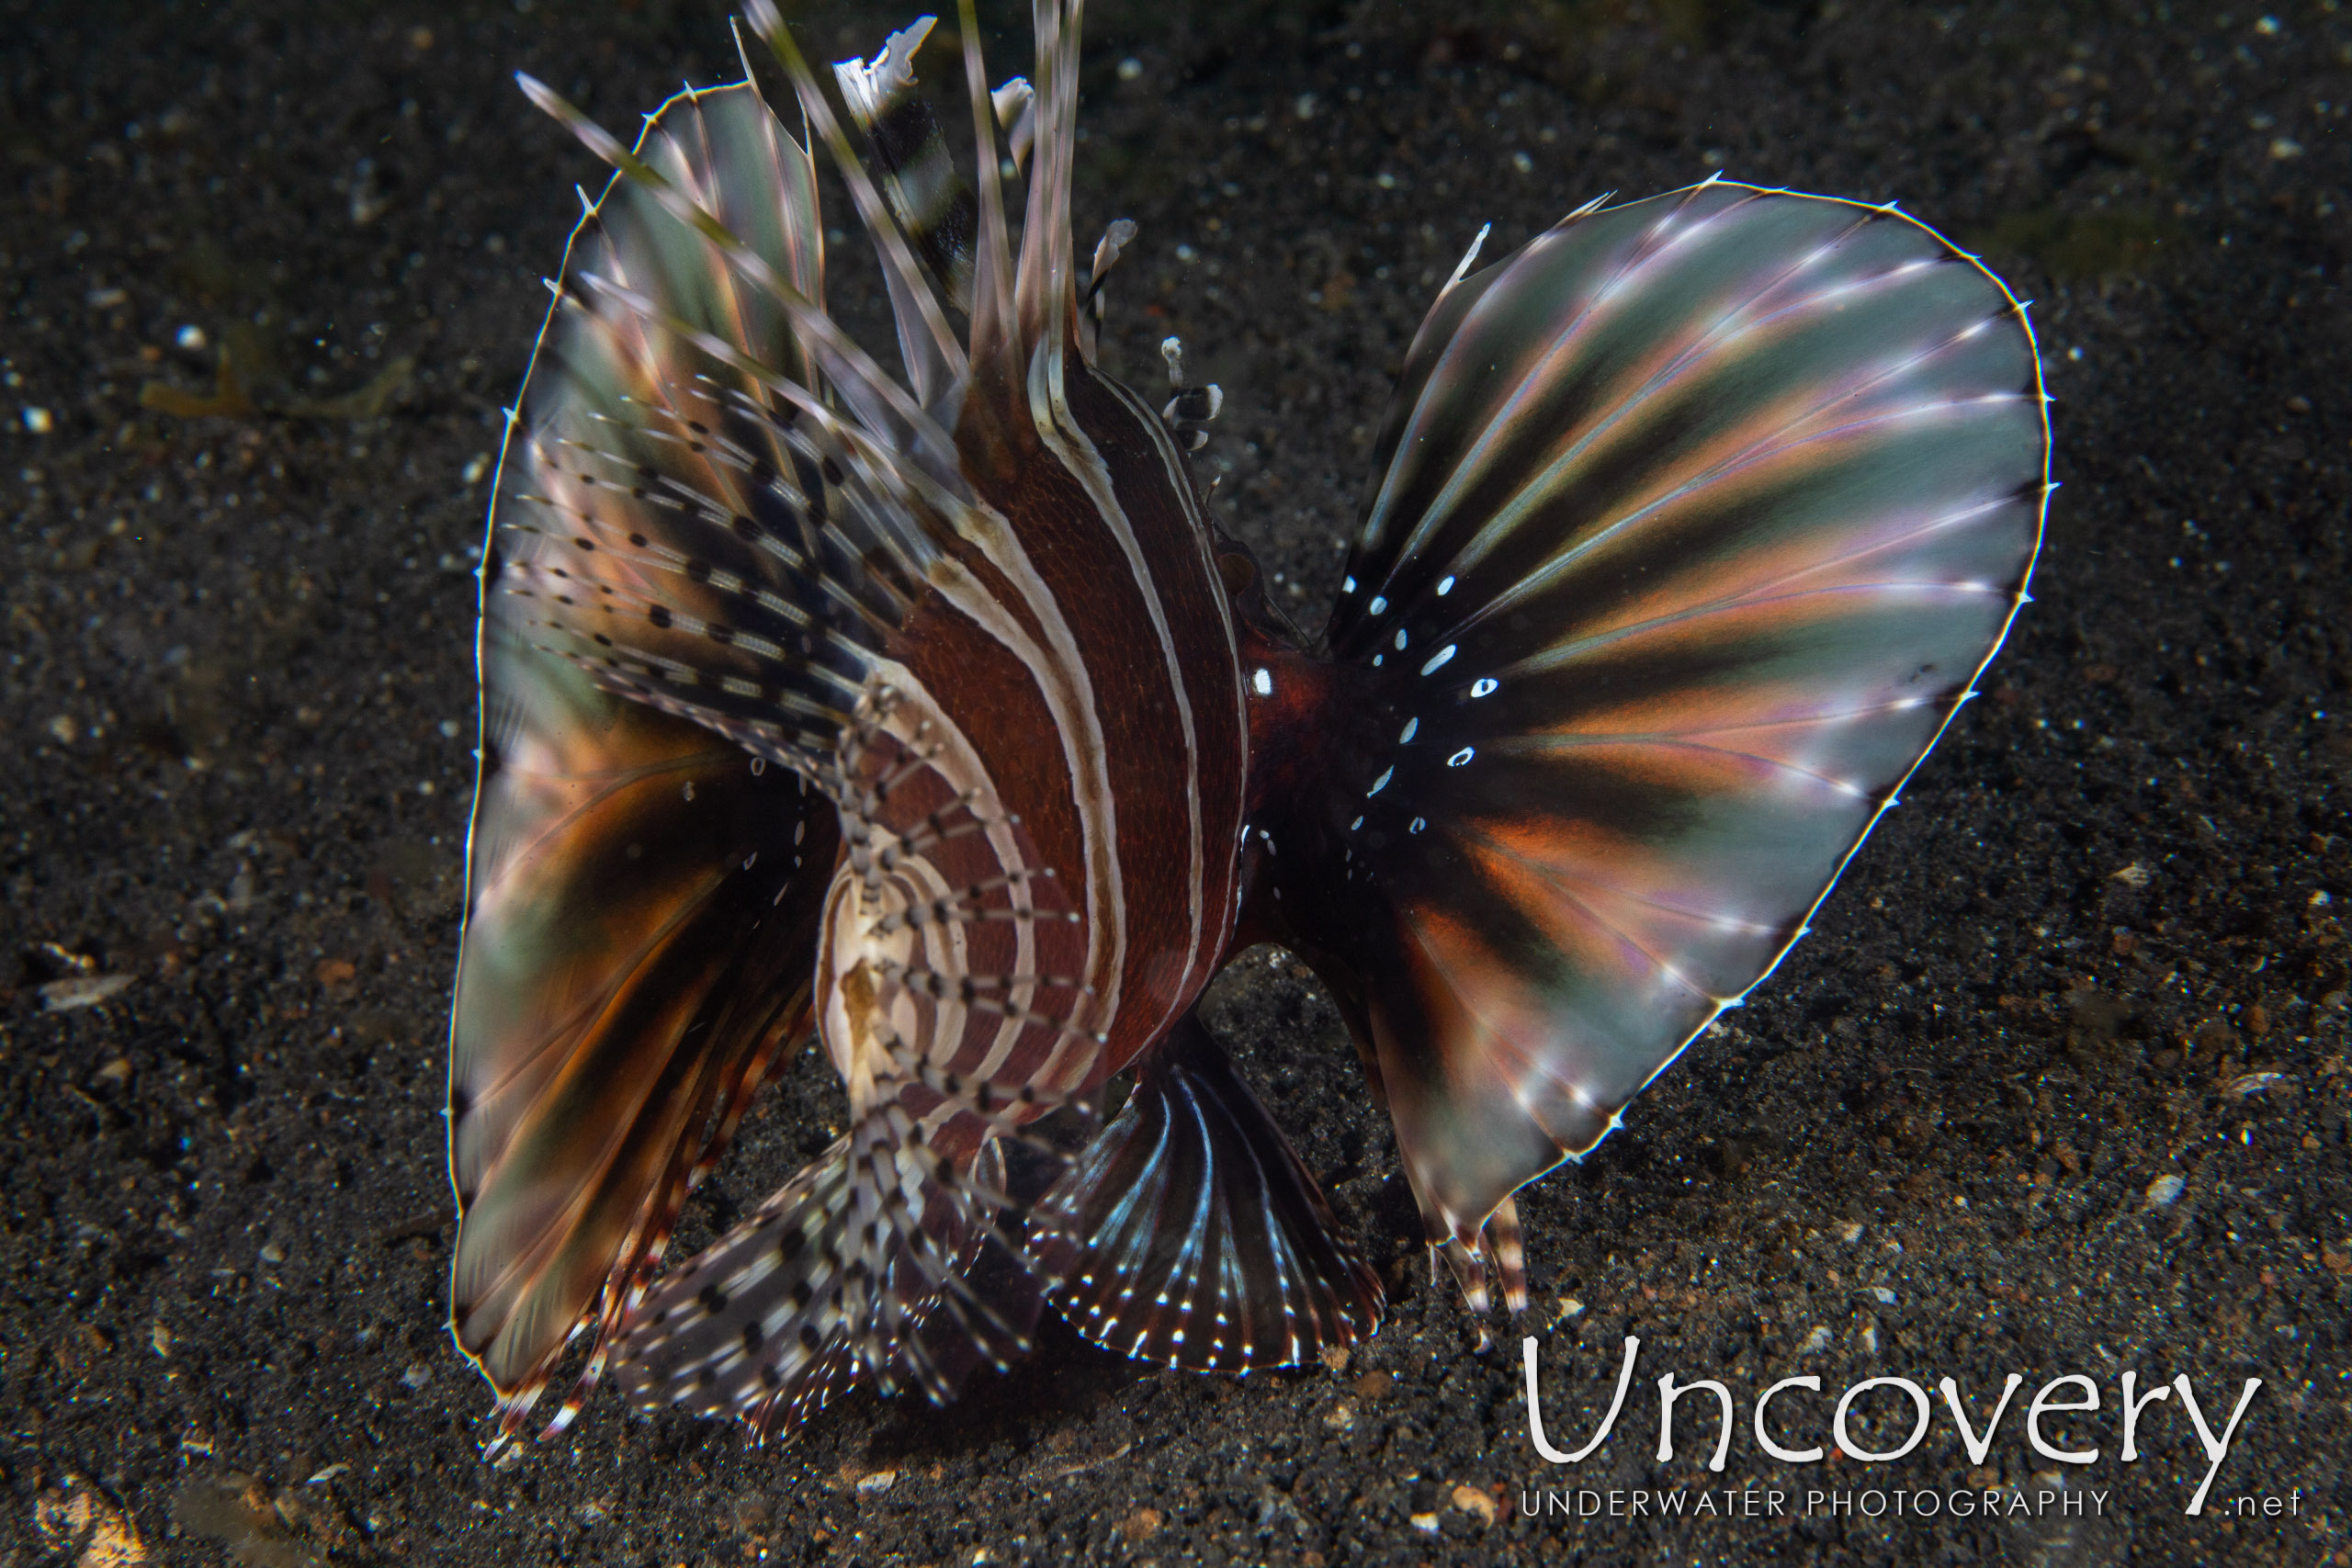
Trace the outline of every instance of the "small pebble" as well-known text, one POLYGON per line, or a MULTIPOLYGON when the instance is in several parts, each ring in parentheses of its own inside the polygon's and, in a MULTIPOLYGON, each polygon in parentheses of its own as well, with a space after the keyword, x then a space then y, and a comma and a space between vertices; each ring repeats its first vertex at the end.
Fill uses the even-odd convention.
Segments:
POLYGON ((2243 1100, 2251 1097, 2282 1090, 2288 1087, 2287 1076, 2275 1071, 2262 1070, 2245 1074, 2232 1079, 2223 1091, 2231 1098, 2243 1100))
POLYGON ((73 1010, 99 1005, 130 986, 135 977, 126 975, 77 975, 43 984, 38 987, 45 1010, 55 1012, 73 1010))
POLYGON ((2167 1208, 2179 1198, 2185 1189, 2185 1179, 2176 1174, 2167 1174, 2159 1177, 2150 1183, 2145 1191, 2146 1200, 2153 1208, 2167 1208))

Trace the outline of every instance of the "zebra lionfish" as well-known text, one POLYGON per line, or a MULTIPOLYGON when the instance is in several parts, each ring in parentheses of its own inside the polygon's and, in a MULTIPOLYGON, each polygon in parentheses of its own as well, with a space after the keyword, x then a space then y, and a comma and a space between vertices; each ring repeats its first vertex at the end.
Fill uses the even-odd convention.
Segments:
POLYGON ((1104 278, 1136 231, 1122 220, 1083 261, 1070 233, 1079 0, 1035 0, 1035 74, 989 90, 969 0, 960 28, 978 155, 967 183, 911 70, 928 17, 820 84, 767 0, 751 0, 747 32, 776 57, 803 129, 781 121, 752 78, 670 98, 628 148, 534 80, 524 89, 617 172, 572 236, 500 467, 481 578, 482 737, 449 1086, 454 1336, 499 1393, 500 1443, 518 1433, 573 1337, 588 1356, 556 1431, 608 1370, 632 1397, 789 1431, 855 1382, 950 1398, 976 1368, 1021 1355, 1048 1306, 1102 1346, 1180 1367, 1239 1371, 1307 1361, 1375 1330, 1383 1290, 1309 1172, 1192 1010, 1228 954, 1272 940, 1306 959, 1341 1009, 1426 1224, 1475 1309, 1526 1304, 1514 1191, 1601 1141, 1630 1100, 1772 968, 1967 694, 2023 602, 2047 501, 2045 400, 2025 310, 1977 261, 1897 210, 1715 179, 1623 207, 1596 201, 1483 270, 1472 245, 1410 346, 1336 609, 1310 642, 1272 606, 1251 555, 1211 520, 1186 459, 1220 394, 1182 382, 1159 408, 1096 365, 1104 278), (683 1201, 772 1067, 812 1034, 847 1089, 847 1133, 721 1239, 666 1276, 658 1266, 683 1201), (828 316, 815 155, 822 143, 876 253, 897 327, 893 371, 828 316), (1133 1092, 1107 1125, 1063 1111, 1132 1068, 1133 1092))

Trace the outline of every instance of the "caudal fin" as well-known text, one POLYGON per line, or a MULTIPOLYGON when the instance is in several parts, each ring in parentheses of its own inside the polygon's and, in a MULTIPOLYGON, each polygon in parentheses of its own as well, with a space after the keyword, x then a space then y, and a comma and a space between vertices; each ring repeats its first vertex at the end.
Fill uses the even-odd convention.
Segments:
POLYGON ((1322 1191, 1264 1108, 1197 1021, 1189 1018, 1146 1057, 1135 1092, 1123 1111, 1073 1162, 1038 1205, 1031 1240, 1057 1307, 1086 1337, 1123 1354, 1199 1371, 1241 1371, 1311 1361, 1327 1347, 1351 1345, 1372 1335, 1383 1314, 1379 1280, 1353 1245, 1340 1234, 1322 1191))
POLYGON ((1414 345, 1379 449, 1383 468, 1328 636, 1341 708, 1319 796, 1268 817, 1272 919, 1331 979, 1385 1097, 1430 1237, 1481 1293, 1490 1217, 1521 1184, 1598 1143, 1632 1097, 1779 962, 1874 821, 1962 703, 2023 600, 2045 510, 2047 432, 2036 351, 2020 304, 1971 257, 1895 210, 1713 182, 1626 207, 1580 214, 1442 294, 1414 345))

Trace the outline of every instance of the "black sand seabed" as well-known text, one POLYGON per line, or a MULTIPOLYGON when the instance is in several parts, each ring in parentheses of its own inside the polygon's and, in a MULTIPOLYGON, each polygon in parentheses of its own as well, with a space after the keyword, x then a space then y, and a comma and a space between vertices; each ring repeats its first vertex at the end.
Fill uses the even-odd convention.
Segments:
MULTIPOLYGON (((1663 1081, 1597 1156, 1523 1196, 1552 1432, 1566 1447, 1590 1432, 1631 1332, 1644 1357, 1615 1437, 1581 1466, 1554 1468, 1530 1447, 1513 1328, 1486 1355, 1452 1289, 1429 1286, 1402 1179, 1330 1008, 1285 960, 1253 954, 1217 989, 1210 1010, 1394 1283, 1392 1321, 1344 1369, 1225 1381, 1146 1371, 1055 1333, 1034 1361, 948 1410, 853 1397, 788 1447, 597 1402, 574 1433, 501 1472, 475 1458, 489 1395, 446 1339, 441 1021, 455 940, 472 728, 470 566, 502 403, 512 398, 588 161, 507 83, 524 66, 623 129, 683 80, 716 81, 732 59, 717 5, 57 6, 0 6, 0 365, 6 506, 0 1203, 0 1562, 1265 1561, 2352 1562, 2352 1253, 2344 914, 2352 887, 2345 298, 2352 23, 2330 0, 2253 6, 1585 3, 1475 8, 1103 5, 1091 23, 1080 228, 1131 215, 1143 236, 1114 293, 1111 363, 1148 385, 1170 330, 1230 395, 1203 472, 1310 624, 1330 591, 1387 379, 1423 307, 1481 220, 1506 246, 1602 189, 1635 196, 1726 173, 1904 206, 1984 251, 2034 308, 2047 349, 2062 480, 2037 594, 1988 683, 1774 982, 1663 1081), (1820 1441, 1837 1393, 1867 1377, 1958 1378, 1978 1423, 2009 1371, 2028 1378, 1981 1468, 1945 1416, 1905 1460, 1783 1464, 1758 1448, 1747 1411, 1770 1382, 1812 1372, 1826 1390, 1775 1405, 1784 1443, 1820 1441), (2189 1375, 2211 1421, 2263 1379, 2200 1517, 2184 1512, 2207 1466, 2175 1400, 2148 1410, 2138 1462, 2119 1459, 2118 1377, 2189 1375), (1609 1517, 1610 1490, 1736 1488, 1786 1494, 1783 1517, 1609 1517), (1721 1378, 1740 1401, 1726 1469, 1711 1472, 1712 1396, 1685 1401, 1676 1459, 1657 1461, 1657 1376, 1721 1378), (1918 1492, 2058 1491, 2058 1470, 2097 1514, 1916 1518, 1918 1492), (2060 1466, 2028 1448, 2024 1404, 2049 1378, 2095 1378, 2102 1408, 2045 1428, 2098 1461, 2060 1466), (151 379, 209 396, 226 342, 253 412, 187 418, 141 406, 151 379), (1518 1517, 1544 1486, 1598 1493, 1601 1516, 1518 1517), (75 1010, 57 980, 129 984, 75 1010)), ((768 1096, 686 1222, 691 1247, 824 1142, 831 1090, 807 1060, 768 1096)), ((889 13, 808 22, 813 53, 873 49, 889 13)), ((1883 1390, 1852 1436, 1883 1450, 1908 1428, 1907 1401, 1883 1390)), ((1001 73, 1026 64, 1011 18, 990 35, 1001 73)))

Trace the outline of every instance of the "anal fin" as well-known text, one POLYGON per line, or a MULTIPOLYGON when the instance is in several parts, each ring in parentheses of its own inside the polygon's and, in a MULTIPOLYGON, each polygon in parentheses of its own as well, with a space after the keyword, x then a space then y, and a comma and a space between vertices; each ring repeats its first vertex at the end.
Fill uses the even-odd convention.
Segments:
POLYGON ((1137 1087, 1122 1111, 1071 1164, 1039 1204, 1030 1247, 1056 1283, 1048 1298, 1085 1337, 1120 1353, 1193 1370, 1239 1371, 1310 1362, 1329 1346, 1348 1346, 1371 1335, 1383 1314, 1383 1291, 1369 1264, 1338 1230, 1321 1190, 1260 1101, 1196 1020, 1188 1019, 1145 1059, 1137 1087))

